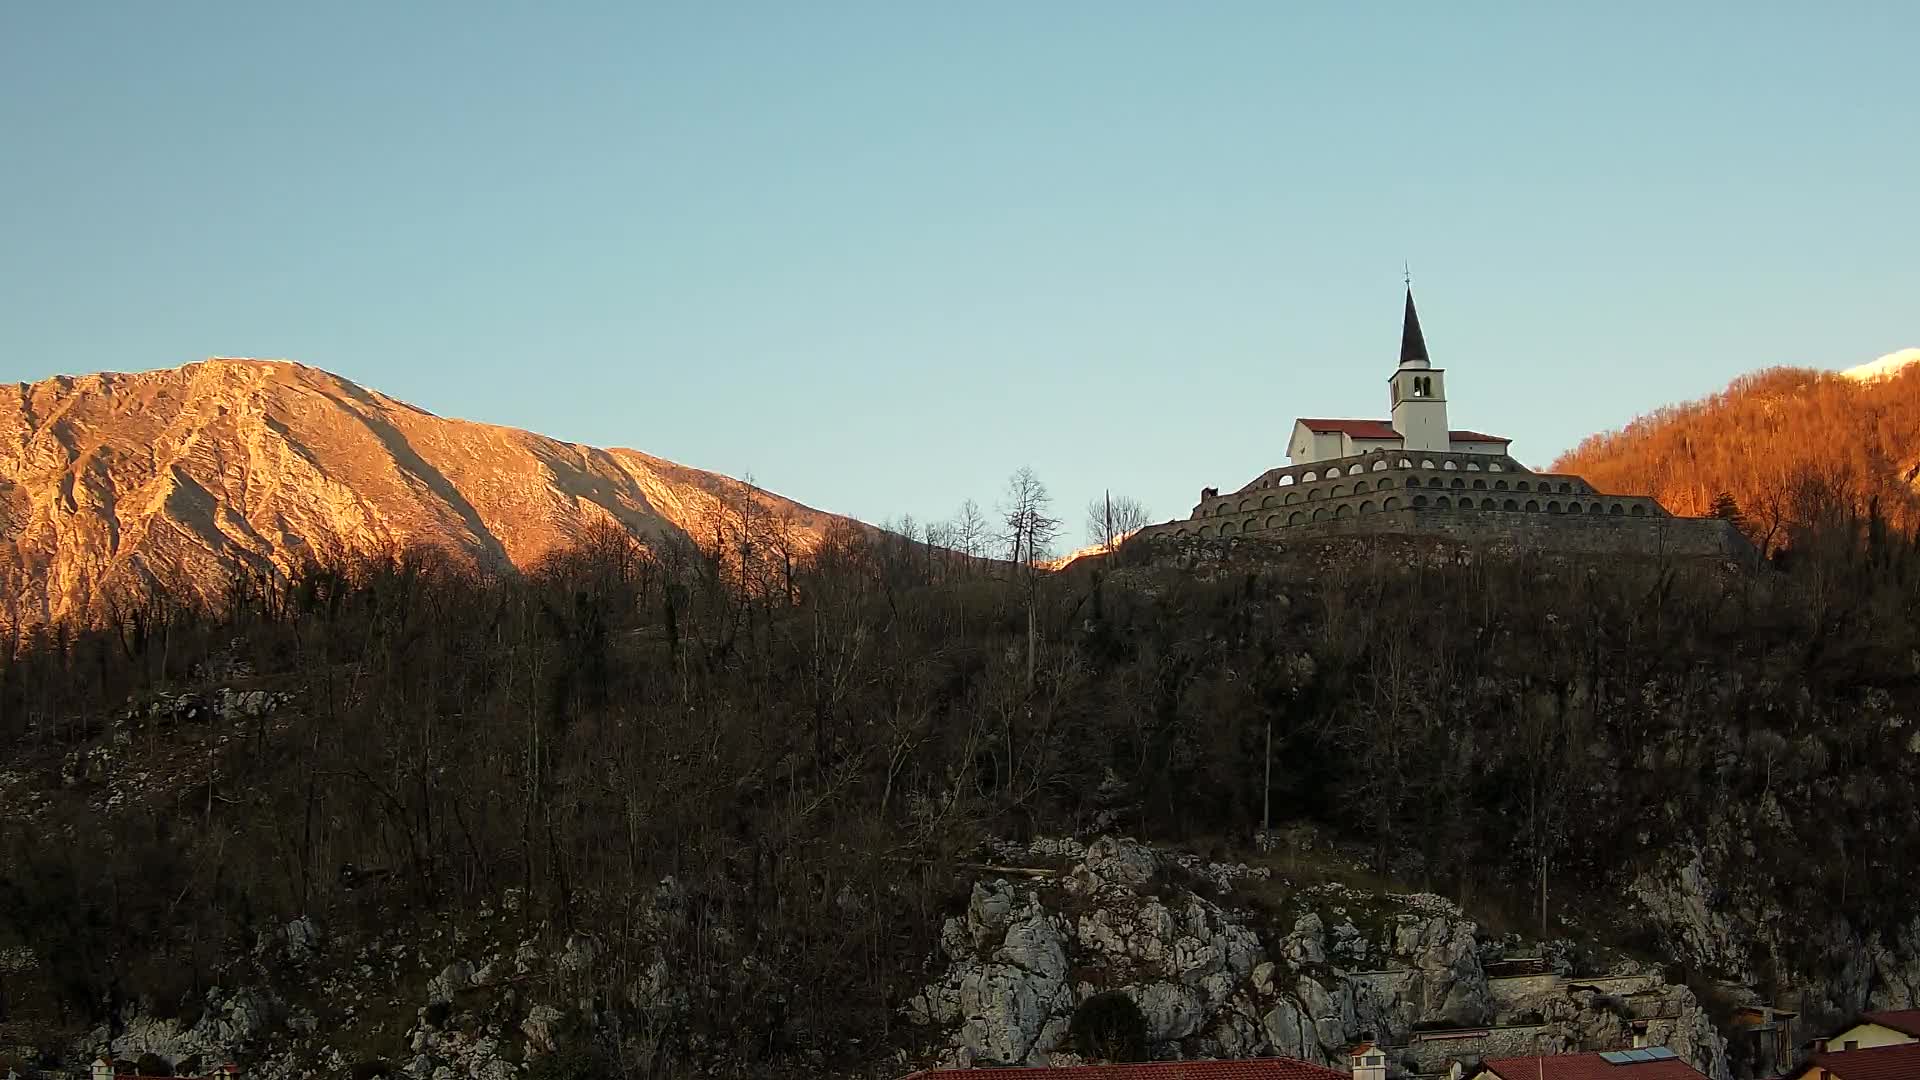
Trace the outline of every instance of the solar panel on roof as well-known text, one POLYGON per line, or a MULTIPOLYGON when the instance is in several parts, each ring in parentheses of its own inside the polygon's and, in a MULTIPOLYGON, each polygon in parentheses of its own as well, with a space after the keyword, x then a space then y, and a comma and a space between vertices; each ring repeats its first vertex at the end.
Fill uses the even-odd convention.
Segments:
POLYGON ((1625 1052, 1631 1062, 1642 1062, 1654 1060, 1654 1056, 1648 1050, 1636 1048, 1625 1052))
POLYGON ((1653 1060, 1662 1060, 1673 1059, 1677 1057, 1676 1053, 1672 1050, 1664 1046, 1649 1047, 1647 1052, 1651 1055, 1653 1060))
POLYGON ((1617 1065, 1629 1063, 1632 1059, 1627 1052, 1618 1051, 1602 1052, 1601 1058, 1611 1064, 1617 1065))

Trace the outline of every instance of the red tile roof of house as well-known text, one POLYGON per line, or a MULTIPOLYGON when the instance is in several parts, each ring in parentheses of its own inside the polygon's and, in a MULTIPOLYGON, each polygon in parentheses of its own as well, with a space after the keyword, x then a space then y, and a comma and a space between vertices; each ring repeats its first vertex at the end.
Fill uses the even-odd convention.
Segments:
POLYGON ((1905 1044, 1841 1052, 1815 1054, 1795 1077, 1804 1076, 1817 1067, 1823 1069, 1835 1080, 1913 1080, 1920 1075, 1920 1043, 1905 1044))
POLYGON ((1349 1074, 1290 1058, 1261 1058, 1230 1060, 1198 1060, 1141 1064, 1076 1066, 1056 1068, 998 1068, 929 1070, 912 1074, 906 1080, 1070 1080, 1349 1080, 1349 1074))
POLYGON ((1484 1060, 1484 1066, 1503 1080, 1704 1080, 1703 1075, 1686 1063, 1676 1058, 1652 1061, 1615 1064, 1604 1059, 1599 1052, 1500 1058, 1484 1060))
POLYGON ((1449 430, 1450 441, 1480 442, 1511 443, 1511 439, 1504 437, 1467 430, 1449 430))
POLYGON ((1340 419, 1302 418, 1298 421, 1317 433, 1342 433, 1357 439, 1399 439, 1401 434, 1387 420, 1340 419))
POLYGON ((1864 1014, 1865 1020, 1920 1039, 1920 1009, 1904 1010, 1872 1012, 1864 1014))

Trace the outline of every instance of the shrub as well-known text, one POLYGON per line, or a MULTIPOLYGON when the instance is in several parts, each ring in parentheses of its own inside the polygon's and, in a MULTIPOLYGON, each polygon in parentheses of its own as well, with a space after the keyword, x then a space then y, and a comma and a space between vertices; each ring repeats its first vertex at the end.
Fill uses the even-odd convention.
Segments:
POLYGON ((1114 991, 1094 995, 1081 1004, 1071 1018, 1069 1032, 1076 1050, 1083 1057, 1121 1063, 1147 1060, 1148 1041, 1146 1020, 1135 1003, 1123 993, 1114 991))
POLYGON ((351 1067, 350 1074, 352 1080, 373 1080, 390 1076, 392 1072, 391 1067, 383 1060, 374 1059, 360 1062, 351 1067))
POLYGON ((591 1043, 562 1044, 553 1052, 534 1058, 528 1069, 528 1080, 600 1080, 617 1075, 603 1052, 591 1043))
POLYGON ((173 1075, 173 1065, 167 1060, 152 1052, 148 1052, 140 1055, 135 1064, 137 1073, 142 1076, 155 1077, 167 1077, 173 1075))

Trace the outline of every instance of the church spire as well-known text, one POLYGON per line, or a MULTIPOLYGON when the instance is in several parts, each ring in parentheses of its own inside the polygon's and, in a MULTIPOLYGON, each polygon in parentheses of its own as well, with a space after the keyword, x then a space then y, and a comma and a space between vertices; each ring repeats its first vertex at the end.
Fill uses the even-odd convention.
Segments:
POLYGON ((1403 335, 1400 353, 1400 365, 1426 367, 1431 365, 1411 291, 1410 282, 1407 288, 1403 326, 1403 335))

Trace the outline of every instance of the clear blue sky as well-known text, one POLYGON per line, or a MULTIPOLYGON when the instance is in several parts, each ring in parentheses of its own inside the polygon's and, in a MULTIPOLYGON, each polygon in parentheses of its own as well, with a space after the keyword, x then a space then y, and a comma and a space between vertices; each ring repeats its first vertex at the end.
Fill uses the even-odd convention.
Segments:
POLYGON ((871 519, 947 516, 969 494, 990 505, 1011 469, 1030 463, 1053 488, 1077 542, 1082 505, 1105 486, 1140 496, 1162 518, 1186 513, 1202 484, 1235 487, 1277 462, 1294 415, 1383 415, 1407 259, 1436 361, 1449 369, 1454 423, 1511 435, 1521 458, 1540 464, 1584 435, 1767 364, 1851 365, 1920 341, 1920 4, 1764 4, 1478 5, 1103 2, 971 3, 123 3, 18 0, 0 7, 0 380, 170 366, 216 354, 286 357, 332 370, 432 410, 743 474, 810 504, 871 519))

